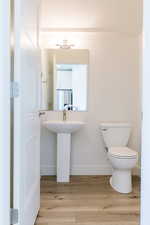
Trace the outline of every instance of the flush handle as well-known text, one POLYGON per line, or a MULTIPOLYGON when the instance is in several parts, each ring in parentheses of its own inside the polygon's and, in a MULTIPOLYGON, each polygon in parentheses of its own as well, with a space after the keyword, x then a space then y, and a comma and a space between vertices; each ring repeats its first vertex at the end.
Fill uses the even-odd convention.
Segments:
POLYGON ((102 131, 107 131, 109 129, 103 128, 102 131))
POLYGON ((45 112, 39 112, 39 117, 46 114, 45 113, 45 112))

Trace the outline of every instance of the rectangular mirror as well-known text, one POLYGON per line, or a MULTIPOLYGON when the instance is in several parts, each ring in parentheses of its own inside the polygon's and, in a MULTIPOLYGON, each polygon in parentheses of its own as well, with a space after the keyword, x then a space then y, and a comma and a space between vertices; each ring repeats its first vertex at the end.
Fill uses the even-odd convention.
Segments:
POLYGON ((41 86, 41 110, 61 111, 65 109, 75 111, 87 111, 87 88, 88 72, 89 58, 89 54, 88 50, 84 49, 43 49, 42 52, 42 63, 41 86))

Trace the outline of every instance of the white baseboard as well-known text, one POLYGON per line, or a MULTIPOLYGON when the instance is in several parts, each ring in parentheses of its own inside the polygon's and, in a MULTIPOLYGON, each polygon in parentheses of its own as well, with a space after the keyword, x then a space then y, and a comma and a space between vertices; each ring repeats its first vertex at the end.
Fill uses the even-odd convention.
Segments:
MULTIPOLYGON (((112 173, 112 168, 106 165, 100 165, 102 166, 96 165, 85 165, 87 166, 79 165, 75 165, 77 166, 72 166, 71 171, 71 175, 111 175, 112 173)), ((41 176, 52 175, 56 175, 56 166, 44 165, 41 165, 41 176)), ((140 175, 140 169, 141 168, 137 167, 133 169, 133 175, 141 176, 140 175)))
MULTIPOLYGON (((86 166, 80 165, 75 165, 77 166, 72 166, 71 171, 71 175, 110 175, 112 174, 112 170, 111 167, 110 167, 106 165, 100 165, 102 166, 96 165, 84 165, 86 166)), ((46 175, 56 175, 56 166, 49 166, 41 165, 41 176, 46 175)))
POLYGON ((112 170, 111 167, 110 167, 106 165, 100 165, 102 166, 96 165, 89 165, 85 166, 79 165, 77 166, 73 166, 71 169, 71 175, 110 175, 112 174, 112 170))
POLYGON ((48 165, 44 166, 46 165, 41 165, 40 172, 41 176, 55 175, 56 175, 56 166, 46 166, 48 165))

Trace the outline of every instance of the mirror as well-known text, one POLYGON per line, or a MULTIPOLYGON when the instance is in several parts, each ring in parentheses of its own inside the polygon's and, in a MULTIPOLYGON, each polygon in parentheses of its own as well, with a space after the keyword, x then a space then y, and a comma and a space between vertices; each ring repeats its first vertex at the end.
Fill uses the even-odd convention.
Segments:
POLYGON ((89 54, 88 50, 84 49, 43 49, 42 52, 42 63, 41 86, 41 110, 48 110, 61 111, 65 109, 73 111, 87 111, 87 84, 88 74, 89 54))

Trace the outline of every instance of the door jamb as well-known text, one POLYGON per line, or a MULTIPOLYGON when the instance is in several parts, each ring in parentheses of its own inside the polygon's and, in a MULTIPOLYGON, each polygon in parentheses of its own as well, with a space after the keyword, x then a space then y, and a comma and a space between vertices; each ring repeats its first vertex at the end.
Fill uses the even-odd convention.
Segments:
POLYGON ((0 0, 0 224, 6 225, 10 225, 10 121, 10 66, 10 0, 0 0))

